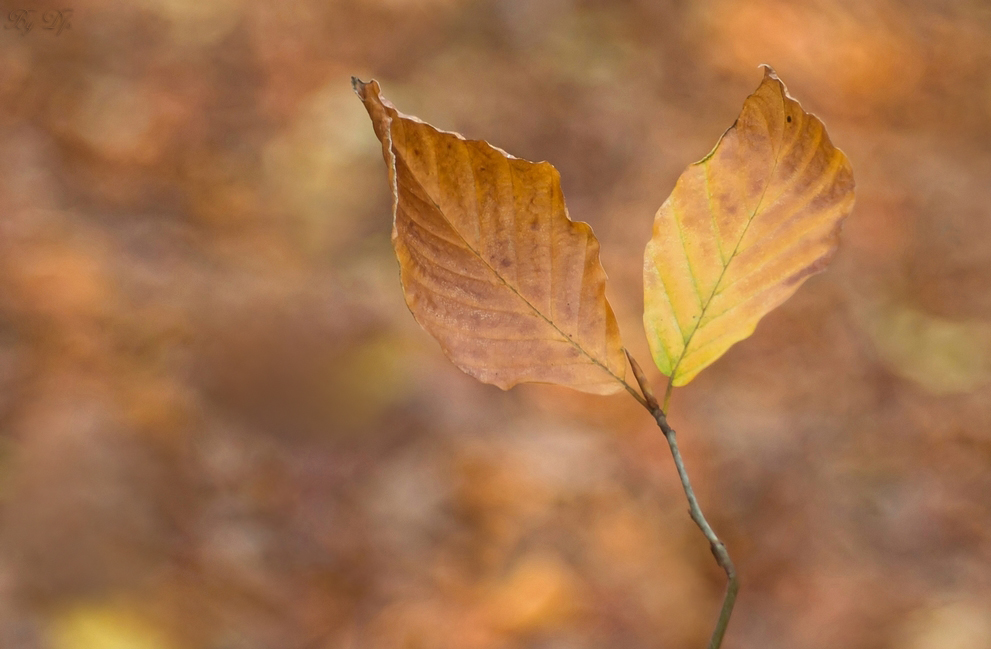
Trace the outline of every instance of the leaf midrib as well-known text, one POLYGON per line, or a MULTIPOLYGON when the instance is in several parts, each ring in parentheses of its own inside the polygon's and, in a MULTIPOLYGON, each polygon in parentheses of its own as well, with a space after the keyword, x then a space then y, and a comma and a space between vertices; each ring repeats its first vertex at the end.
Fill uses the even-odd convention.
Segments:
MULTIPOLYGON (((625 384, 624 380, 613 372, 605 365, 586 350, 536 307, 512 285, 469 243, 465 237, 446 216, 444 212, 423 185, 415 176, 403 159, 403 163, 407 168, 410 177, 422 191, 436 211, 444 220, 463 243, 465 247, 481 261, 484 266, 489 269, 496 278, 535 313, 556 331, 563 336, 565 340, 597 366, 607 373, 620 384, 625 384)), ((389 129, 390 141, 390 148, 393 153, 395 169, 395 160, 402 157, 392 144, 391 139, 391 129, 389 129)), ((398 170, 395 171, 395 188, 398 211, 398 170)), ((473 180, 478 181, 472 169, 471 170, 473 180)), ((512 179, 512 169, 510 164, 509 174, 512 179)))
MULTIPOLYGON (((670 377, 672 383, 676 380, 681 363, 687 355, 692 339, 699 329, 707 311, 717 293, 722 280, 733 261, 739 252, 740 246, 750 226, 755 219, 763 203, 764 198, 774 176, 779 159, 781 150, 779 149, 758 202, 748 219, 733 250, 728 258, 724 263, 720 274, 716 281, 710 294, 704 303, 693 328, 685 341, 677 360, 673 366, 670 377)), ((706 168, 706 187, 708 193, 708 176, 707 169, 711 155, 705 158, 700 164, 706 168)))

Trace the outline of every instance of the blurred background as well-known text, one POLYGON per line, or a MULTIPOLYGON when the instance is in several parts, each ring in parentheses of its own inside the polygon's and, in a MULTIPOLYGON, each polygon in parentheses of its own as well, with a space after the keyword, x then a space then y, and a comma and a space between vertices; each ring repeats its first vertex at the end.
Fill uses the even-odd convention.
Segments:
POLYGON ((572 217, 591 223, 601 241, 610 297, 630 350, 650 366, 642 327, 641 262, 653 215, 686 165, 707 154, 771 64, 805 108, 821 117, 854 166, 859 197, 833 264, 672 400, 672 418, 705 512, 736 560, 743 586, 725 648, 984 649, 991 647, 991 68, 991 6, 983 0, 623 0, 138 0, 2 0, 0 43, 0 647, 7 649, 687 649, 705 646, 725 582, 687 511, 666 444, 650 418, 627 394, 599 398, 541 385, 501 391, 460 374, 405 309, 390 241, 391 204, 381 150, 348 77, 376 78, 400 110, 559 168, 572 217))

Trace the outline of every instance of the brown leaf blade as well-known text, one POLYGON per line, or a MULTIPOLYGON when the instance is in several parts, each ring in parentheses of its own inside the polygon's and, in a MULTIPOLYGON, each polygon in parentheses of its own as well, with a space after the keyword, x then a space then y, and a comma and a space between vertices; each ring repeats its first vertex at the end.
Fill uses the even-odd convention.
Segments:
POLYGON ((403 115, 381 96, 378 82, 363 83, 354 78, 355 89, 365 105, 382 146, 394 194, 394 221, 392 237, 406 302, 418 323, 439 342, 447 355, 460 369, 484 382, 507 389, 521 382, 553 383, 603 395, 623 389, 625 362, 617 322, 604 294, 606 276, 599 260, 599 245, 588 224, 569 220, 556 169, 546 162, 534 163, 516 158, 482 141, 467 140, 457 134, 441 131, 413 117, 403 115))
POLYGON ((847 157, 832 145, 821 121, 801 108, 771 68, 765 66, 765 77, 756 91, 746 100, 738 120, 726 131, 711 153, 685 171, 655 217, 652 236, 646 248, 644 261, 645 327, 654 361, 676 386, 684 385, 754 329, 761 318, 790 297, 809 276, 824 269, 836 250, 842 220, 851 212, 854 201, 854 179, 847 157))

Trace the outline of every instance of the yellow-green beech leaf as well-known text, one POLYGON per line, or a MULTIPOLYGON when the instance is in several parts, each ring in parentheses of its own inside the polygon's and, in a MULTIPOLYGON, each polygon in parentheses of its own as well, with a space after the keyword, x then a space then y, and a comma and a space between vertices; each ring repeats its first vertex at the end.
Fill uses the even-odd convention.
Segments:
POLYGON ((402 113, 381 97, 378 83, 354 81, 354 88, 366 107, 382 146, 394 198, 393 242, 407 305, 420 325, 437 340, 454 364, 479 380, 507 389, 520 382, 554 383, 593 393, 611 393, 623 389, 626 363, 616 319, 605 297, 605 274, 599 259, 599 245, 589 225, 569 219, 556 169, 546 162, 534 163, 514 157, 482 141, 467 140, 456 133, 442 131, 402 113))
POLYGON ((765 66, 765 77, 756 91, 745 101, 741 114, 706 157, 688 167, 656 214, 644 261, 645 329, 654 361, 676 386, 684 385, 736 343, 750 335, 762 317, 790 297, 809 276, 824 269, 836 250, 841 222, 853 210, 855 181, 847 157, 832 145, 821 121, 807 112, 789 94, 772 69, 765 66))

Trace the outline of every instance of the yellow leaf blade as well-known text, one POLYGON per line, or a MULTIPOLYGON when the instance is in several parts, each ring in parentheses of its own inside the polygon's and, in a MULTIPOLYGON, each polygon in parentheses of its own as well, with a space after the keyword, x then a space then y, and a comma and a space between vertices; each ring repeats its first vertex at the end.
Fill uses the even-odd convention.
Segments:
POLYGON ((761 318, 790 297, 809 276, 824 269, 836 250, 841 222, 852 210, 854 199, 854 177, 847 157, 832 145, 821 121, 801 108, 770 67, 765 67, 765 77, 756 91, 745 102, 739 119, 725 132, 711 153, 682 173, 674 189, 655 216, 652 237, 645 250, 644 271, 645 308, 644 319, 649 345, 656 364, 678 386, 684 385, 736 343, 750 335, 761 318))
POLYGON ((606 276, 599 260, 599 245, 588 224, 569 220, 556 168, 547 163, 535 163, 515 158, 485 142, 468 140, 401 113, 381 97, 378 83, 354 81, 355 88, 366 107, 382 145, 394 196, 393 240, 406 302, 418 323, 439 342, 447 355, 459 368, 482 381, 507 389, 521 382, 555 383, 591 393, 607 394, 623 389, 625 362, 617 322, 604 294, 606 276))

